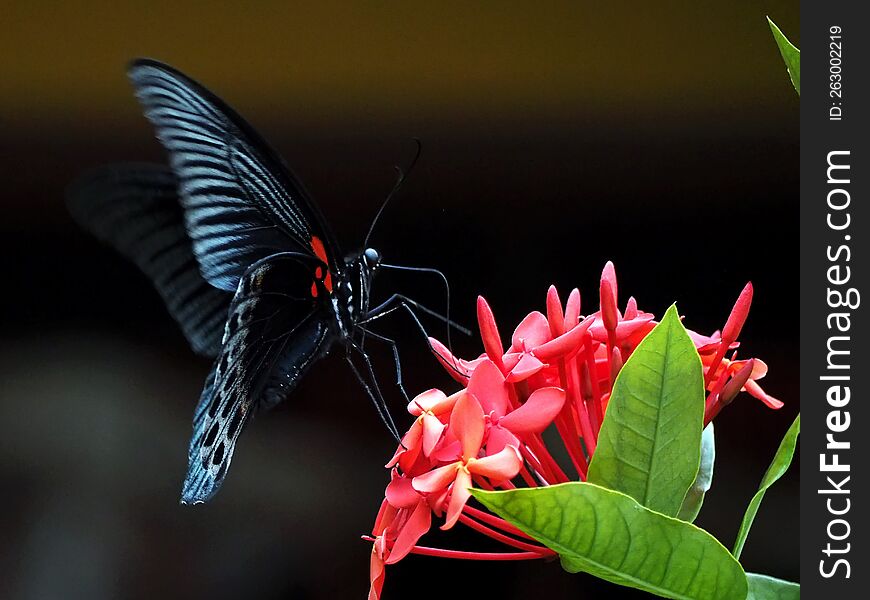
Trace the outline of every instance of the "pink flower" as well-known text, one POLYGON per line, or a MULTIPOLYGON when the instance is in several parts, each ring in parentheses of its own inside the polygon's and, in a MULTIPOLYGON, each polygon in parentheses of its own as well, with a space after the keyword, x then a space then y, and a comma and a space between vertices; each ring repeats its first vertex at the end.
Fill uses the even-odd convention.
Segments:
MULTIPOLYGON (((500 369, 511 383, 522 381, 532 377, 558 358, 577 352, 582 347, 584 334, 596 320, 592 316, 579 323, 572 323, 557 335, 553 335, 548 318, 536 311, 529 314, 518 326, 514 332, 510 348, 504 352, 491 309, 484 298, 478 297, 479 324, 482 336, 486 335, 488 339, 485 343, 486 352, 474 360, 466 360, 453 356, 449 349, 437 340, 430 338, 438 360, 458 382, 466 386, 470 376, 481 363, 488 359, 500 369), (502 352, 493 360, 493 353, 502 352)), ((572 319, 579 318, 579 293, 575 289, 569 301, 575 304, 569 308, 576 309, 572 319)), ((573 316, 569 311, 568 318, 573 316)))
MULTIPOLYGON (((371 537, 370 600, 379 598, 384 583, 385 567, 412 553, 451 558, 482 560, 536 559, 555 555, 506 521, 470 503, 470 488, 511 489, 519 485, 534 487, 585 478, 616 377, 637 346, 656 325, 654 314, 641 311, 634 297, 629 298, 622 313, 618 307, 618 288, 615 268, 609 261, 602 270, 598 293, 600 309, 583 317, 579 290, 571 290, 564 308, 556 288, 551 286, 546 296, 546 314, 533 310, 516 326, 506 350, 492 309, 483 297, 477 299, 477 318, 484 352, 470 361, 457 357, 435 338, 430 340, 438 360, 462 388, 450 395, 434 388, 417 395, 407 407, 414 419, 388 465, 392 472, 371 537), (421 547, 418 542, 432 526, 432 515, 443 519, 442 530, 462 524, 509 547, 511 551, 491 553, 421 547), (542 433, 549 427, 554 428, 574 470, 566 469, 556 460, 542 433)), ((753 293, 751 284, 746 284, 721 331, 707 336, 688 330, 703 364, 706 392, 705 425, 743 390, 773 409, 783 404, 762 390, 757 381, 767 374, 767 366, 760 359, 736 360, 737 339, 747 319, 753 293)))
POLYGON ((412 400, 408 406, 408 411, 417 417, 414 423, 402 439, 402 443, 386 466, 389 468, 399 464, 406 473, 410 472, 420 456, 429 457, 440 439, 446 426, 446 421, 461 391, 448 397, 441 391, 434 388, 420 394, 412 400))
POLYGON ((489 424, 486 450, 487 456, 501 452, 508 444, 518 448, 520 443, 517 437, 525 434, 542 432, 558 415, 565 403, 565 391, 555 387, 543 387, 532 392, 526 402, 516 408, 512 408, 509 393, 508 382, 493 362, 486 360, 477 367, 471 377, 468 386, 468 392, 473 396, 480 399, 489 424))
MULTIPOLYGON (((549 324, 546 317, 539 312, 535 311, 528 315, 517 327, 512 337, 512 345, 503 358, 503 364, 509 381, 513 382, 525 380, 540 371, 547 366, 534 353, 535 349, 551 340, 551 334, 549 324)), ((481 297, 479 301, 485 302, 481 297)))
MULTIPOLYGON (((369 599, 374 600, 380 597, 385 575, 385 565, 394 564, 409 554, 420 538, 431 528, 431 511, 424 498, 418 495, 416 499, 402 507, 398 507, 391 503, 389 497, 383 501, 372 532, 375 537, 370 562, 370 586, 369 599)), ((403 499, 409 501, 409 496, 403 499)))
POLYGON ((473 475, 503 481, 507 481, 517 475, 522 464, 521 458, 515 448, 507 446, 494 455, 478 458, 482 445, 486 426, 483 411, 479 403, 471 393, 465 393, 457 401, 450 419, 450 427, 460 444, 461 453, 456 461, 436 468, 428 473, 414 477, 412 484, 414 489, 421 493, 436 494, 450 487, 451 492, 447 512, 446 521, 441 529, 449 529, 454 525, 470 495, 470 491, 473 475))

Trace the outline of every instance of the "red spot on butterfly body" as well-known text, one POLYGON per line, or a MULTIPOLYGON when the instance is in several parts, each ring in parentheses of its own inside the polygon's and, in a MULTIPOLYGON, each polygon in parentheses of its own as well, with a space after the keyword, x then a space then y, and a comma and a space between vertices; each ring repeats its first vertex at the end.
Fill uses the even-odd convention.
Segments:
MULTIPOLYGON (((325 247, 321 239, 316 236, 312 236, 311 241, 311 247, 315 254, 324 264, 328 265, 329 262, 325 247)), ((319 280, 323 280, 324 286, 329 293, 333 292, 333 287, 331 273, 327 270, 324 278, 323 267, 318 266, 315 271, 315 277, 319 280)), ((312 297, 318 297, 318 292, 316 283, 312 283, 311 291, 312 297)))

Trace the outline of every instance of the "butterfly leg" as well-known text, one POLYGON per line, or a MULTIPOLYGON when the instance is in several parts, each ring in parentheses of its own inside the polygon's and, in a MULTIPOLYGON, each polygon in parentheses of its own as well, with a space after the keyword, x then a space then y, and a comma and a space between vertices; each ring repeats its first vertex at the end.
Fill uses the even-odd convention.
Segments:
POLYGON ((396 341, 392 339, 374 332, 368 329, 361 327, 361 330, 365 333, 366 337, 382 342, 390 346, 393 356, 397 379, 396 384, 403 396, 406 402, 410 403, 410 399, 404 387, 402 378, 401 363, 398 351, 398 347, 396 341))
MULTIPOLYGON (((458 374, 467 378, 467 373, 462 372, 456 367, 450 364, 449 360, 438 352, 431 343, 428 333, 409 303, 430 313, 438 317, 443 318, 442 316, 424 307, 402 295, 395 294, 386 301, 376 308, 369 311, 359 324, 363 325, 388 315, 398 310, 404 310, 410 316, 417 328, 422 334, 430 351, 442 359, 444 364, 447 365, 458 374)), ((470 331, 466 329, 454 324, 461 331, 470 335, 470 331)), ((448 332, 448 343, 449 341, 449 330, 448 332)))
POLYGON ((403 303, 409 311, 411 306, 420 311, 428 315, 441 321, 450 327, 466 335, 470 336, 472 331, 454 322, 438 312, 428 308, 408 297, 401 294, 394 294, 378 306, 368 311, 361 323, 362 324, 375 320, 402 308, 403 303))
POLYGON ((352 340, 348 340, 346 359, 358 381, 362 386, 373 403, 382 421, 394 438, 401 443, 401 437, 396 426, 378 385, 372 364, 368 355, 357 343, 352 340), (362 358, 366 365, 366 371, 369 377, 365 377, 354 362, 350 351, 353 350, 362 358))

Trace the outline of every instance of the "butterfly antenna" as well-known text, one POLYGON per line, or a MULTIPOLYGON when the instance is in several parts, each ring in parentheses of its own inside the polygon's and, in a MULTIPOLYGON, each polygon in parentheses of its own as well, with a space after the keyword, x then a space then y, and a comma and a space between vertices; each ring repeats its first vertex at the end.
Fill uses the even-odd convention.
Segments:
POLYGON ((397 179, 392 189, 380 207, 372 222, 363 244, 363 248, 367 248, 369 240, 378 221, 388 204, 394 196, 401 188, 407 177, 413 170, 418 161, 422 151, 422 144, 419 138, 414 138, 417 147, 415 155, 405 172, 398 166, 395 167, 397 174, 397 179))

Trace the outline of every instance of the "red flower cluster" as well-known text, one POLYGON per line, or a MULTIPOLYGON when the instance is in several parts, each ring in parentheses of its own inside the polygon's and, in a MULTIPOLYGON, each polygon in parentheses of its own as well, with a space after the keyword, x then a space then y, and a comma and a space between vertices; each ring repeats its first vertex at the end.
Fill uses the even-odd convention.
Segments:
MULTIPOLYGON (((370 600, 378 599, 383 586, 386 565, 395 563, 410 553, 481 560, 515 560, 541 558, 555 555, 504 520, 467 504, 472 485, 486 490, 541 486, 585 479, 616 376, 637 345, 655 327, 654 315, 640 311, 634 298, 629 299, 624 313, 617 309, 617 283, 614 267, 609 261, 602 272, 599 290, 600 310, 582 318, 580 291, 571 292, 564 307, 554 286, 547 292, 546 315, 533 311, 515 328, 509 349, 505 350, 491 309, 483 297, 478 298, 477 315, 485 353, 470 362, 456 357, 439 341, 431 340, 439 360, 463 388, 449 396, 436 388, 419 394, 407 408, 416 419, 387 467, 391 469, 391 479, 372 532, 371 579, 370 600), (461 523, 511 547, 511 552, 483 553, 421 547, 416 543, 431 527, 433 514, 444 519, 442 530, 461 523), (570 477, 552 456, 540 434, 553 423, 571 461, 575 477, 570 477)), ((736 340, 748 314, 753 288, 747 283, 722 330, 709 337, 689 331, 702 359, 707 393, 705 425, 743 389, 775 410, 783 404, 765 393, 755 381, 766 375, 766 365, 758 359, 738 360, 724 356, 739 345, 736 340)))

